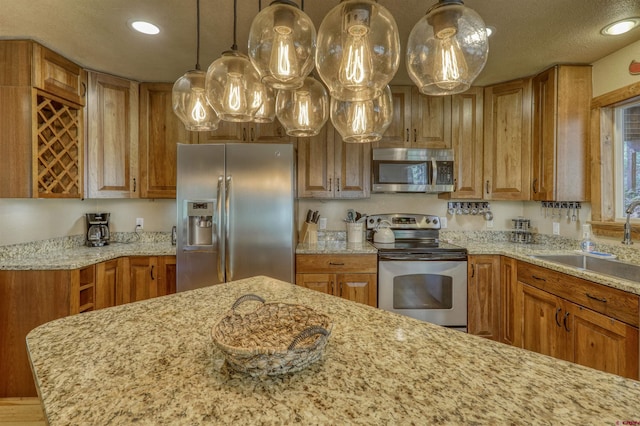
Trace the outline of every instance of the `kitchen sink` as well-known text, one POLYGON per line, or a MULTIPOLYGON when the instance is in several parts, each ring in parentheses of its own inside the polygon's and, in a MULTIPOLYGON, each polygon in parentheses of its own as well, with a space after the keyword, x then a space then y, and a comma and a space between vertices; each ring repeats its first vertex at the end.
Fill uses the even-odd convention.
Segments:
POLYGON ((611 259, 607 259, 579 254, 568 254, 564 255, 534 255, 532 257, 547 261, 558 263, 568 266, 608 275, 636 282, 640 282, 640 265, 633 264, 611 259))

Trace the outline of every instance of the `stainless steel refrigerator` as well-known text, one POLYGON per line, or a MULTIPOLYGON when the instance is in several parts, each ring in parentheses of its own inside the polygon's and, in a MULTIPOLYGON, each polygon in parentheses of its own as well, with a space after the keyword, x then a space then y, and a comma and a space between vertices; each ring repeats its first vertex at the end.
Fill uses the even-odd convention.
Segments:
POLYGON ((178 144, 177 175, 177 291, 183 291, 258 275, 265 275, 294 283, 294 249, 295 237, 294 208, 295 156, 293 146, 286 144, 178 144))

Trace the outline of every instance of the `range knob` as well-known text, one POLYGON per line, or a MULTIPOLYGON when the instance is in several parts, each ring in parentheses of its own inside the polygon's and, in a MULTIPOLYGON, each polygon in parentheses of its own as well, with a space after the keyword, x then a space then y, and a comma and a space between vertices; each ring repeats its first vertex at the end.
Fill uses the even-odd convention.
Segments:
POLYGON ((431 223, 431 221, 428 217, 427 219, 426 217, 425 222, 427 224, 431 223))
POLYGON ((434 225, 437 225, 438 224, 438 220, 437 218, 433 218, 433 221, 432 221, 434 225))

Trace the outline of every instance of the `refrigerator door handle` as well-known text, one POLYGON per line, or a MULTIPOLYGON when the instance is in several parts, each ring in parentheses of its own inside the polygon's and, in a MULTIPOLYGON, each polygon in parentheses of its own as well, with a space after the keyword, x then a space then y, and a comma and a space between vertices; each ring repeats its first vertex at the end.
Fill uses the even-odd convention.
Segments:
POLYGON ((231 249, 229 242, 230 240, 230 223, 231 219, 230 212, 230 204, 231 188, 232 178, 229 174, 226 179, 225 206, 225 250, 226 254, 225 259, 225 273, 227 282, 233 280, 232 268, 231 249))
POLYGON ((217 241, 218 261, 218 265, 217 269, 218 279, 221 284, 225 282, 223 270, 223 253, 221 245, 223 240, 220 237, 222 210, 221 202, 222 196, 222 186, 224 178, 221 174, 218 178, 217 191, 217 218, 215 230, 214 232, 219 235, 212 235, 217 241))

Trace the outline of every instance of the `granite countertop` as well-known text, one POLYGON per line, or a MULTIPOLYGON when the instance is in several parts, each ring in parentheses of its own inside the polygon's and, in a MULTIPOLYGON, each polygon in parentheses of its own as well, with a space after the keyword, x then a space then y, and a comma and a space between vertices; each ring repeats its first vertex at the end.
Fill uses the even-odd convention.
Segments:
POLYGON ((322 241, 322 240, 315 244, 303 243, 299 243, 296 248, 296 254, 377 254, 377 250, 371 243, 364 241, 361 243, 348 243, 344 241, 328 240, 322 241))
POLYGON ((0 247, 0 270, 61 270, 81 268, 112 259, 125 256, 151 256, 176 255, 176 247, 171 244, 170 234, 162 233, 145 233, 138 236, 133 233, 126 233, 121 235, 116 235, 117 239, 102 247, 88 247, 84 245, 84 236, 79 236, 0 247))
POLYGON ((640 382, 635 381, 405 317, 266 277, 253 278, 63 318, 38 327, 27 335, 28 351, 45 414, 50 425, 85 424, 378 424, 613 424, 640 420, 640 382), (334 328, 322 359, 304 370, 275 377, 252 377, 227 369, 222 353, 212 344, 211 328, 239 296, 249 293, 259 294, 267 300, 305 304, 331 316, 334 328))

